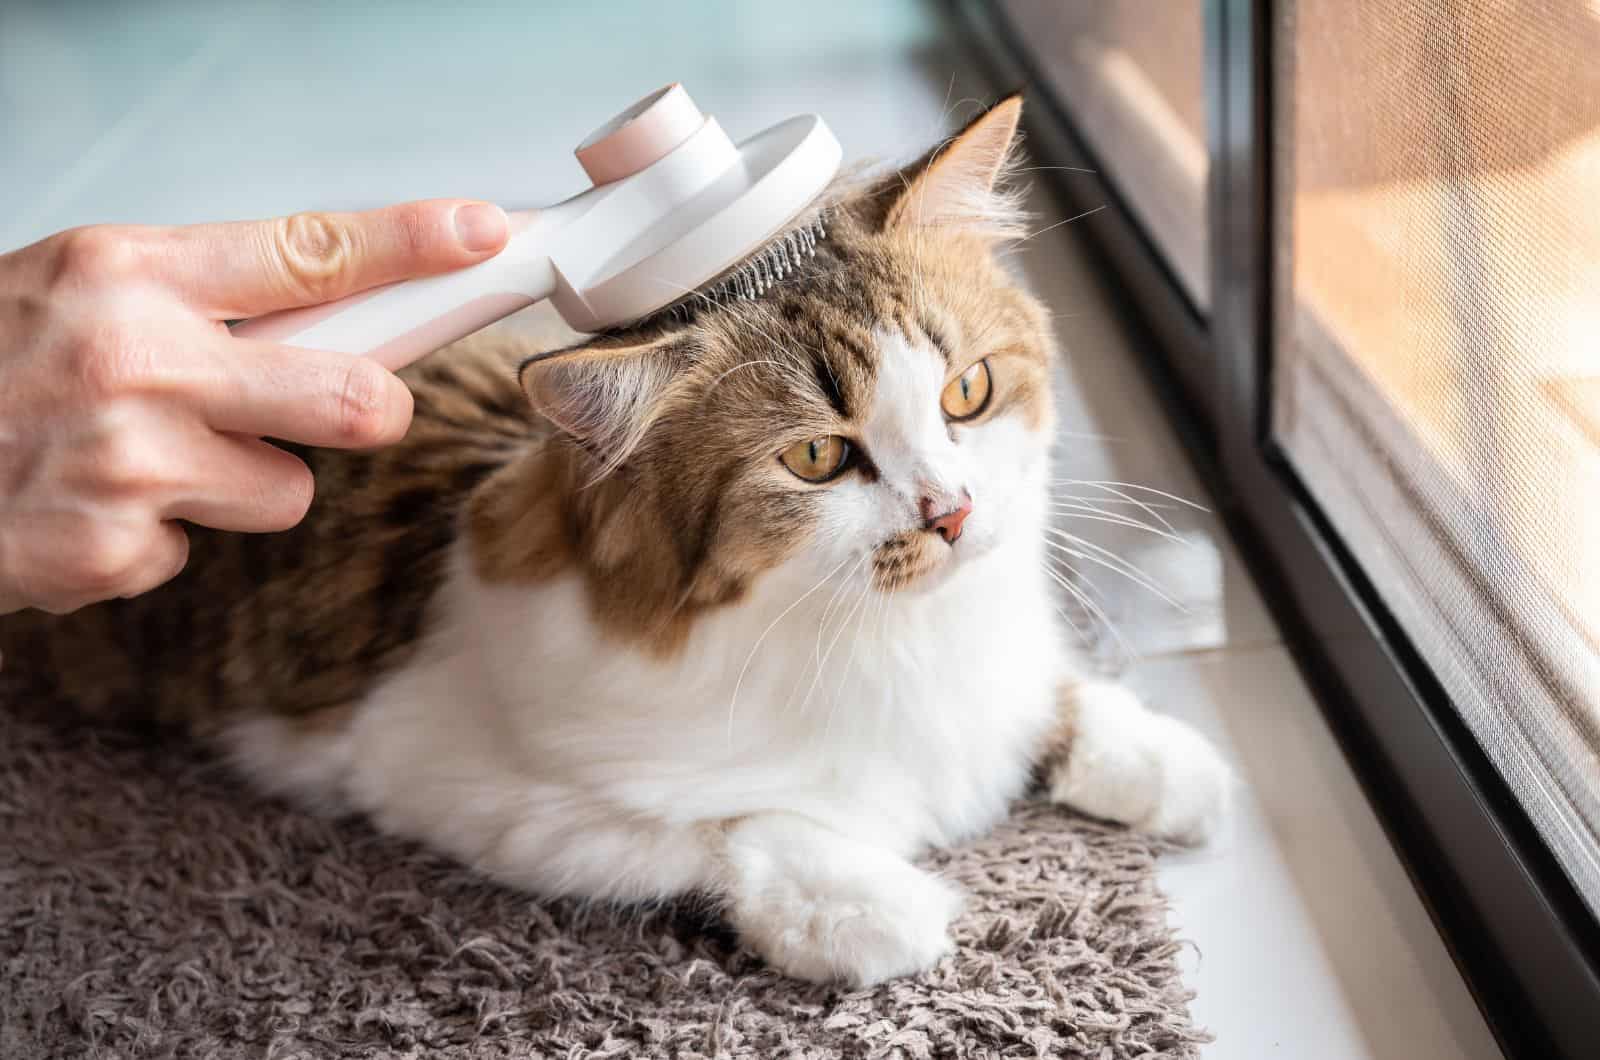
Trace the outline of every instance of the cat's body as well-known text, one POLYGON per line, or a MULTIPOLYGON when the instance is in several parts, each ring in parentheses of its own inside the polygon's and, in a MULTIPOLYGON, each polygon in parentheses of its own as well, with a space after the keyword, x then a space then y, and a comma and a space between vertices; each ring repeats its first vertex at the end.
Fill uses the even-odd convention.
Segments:
POLYGON ((0 617, 7 662, 87 709, 116 714, 135 703, 219 741, 261 783, 285 794, 367 813, 382 828, 419 839, 536 893, 638 900, 699 891, 721 899, 741 936, 777 966, 800 976, 869 982, 924 967, 944 951, 958 896, 907 859, 992 825, 1042 764, 1053 795, 1082 809, 1185 839, 1202 839, 1222 812, 1227 773, 1198 736, 1077 671, 1059 630, 1044 557, 1049 498, 1049 339, 1042 312, 990 259, 988 191, 1015 127, 1015 106, 975 123, 941 160, 843 203, 815 267, 755 305, 707 310, 685 324, 609 340, 516 370, 532 349, 486 339, 444 350, 408 372, 418 411, 406 441, 378 455, 310 453, 320 496, 304 526, 270 539, 196 533, 189 571, 160 592, 59 618, 0 617))

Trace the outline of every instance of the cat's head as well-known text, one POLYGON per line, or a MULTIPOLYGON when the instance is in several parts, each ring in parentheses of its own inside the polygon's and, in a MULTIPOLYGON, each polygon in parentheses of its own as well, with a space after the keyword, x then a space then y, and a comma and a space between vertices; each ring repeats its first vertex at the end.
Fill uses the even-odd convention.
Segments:
POLYGON ((579 560, 608 585, 603 594, 643 625, 661 608, 684 611, 736 600, 757 578, 776 568, 820 577, 831 572, 892 592, 924 590, 1019 533, 1036 533, 1052 419, 1048 316, 995 259, 1022 226, 1015 198, 1004 186, 1022 103, 1011 96, 911 166, 855 185, 827 206, 827 236, 804 266, 753 301, 694 307, 646 326, 528 361, 521 380, 535 407, 562 430, 595 481, 570 491, 568 525, 579 560))

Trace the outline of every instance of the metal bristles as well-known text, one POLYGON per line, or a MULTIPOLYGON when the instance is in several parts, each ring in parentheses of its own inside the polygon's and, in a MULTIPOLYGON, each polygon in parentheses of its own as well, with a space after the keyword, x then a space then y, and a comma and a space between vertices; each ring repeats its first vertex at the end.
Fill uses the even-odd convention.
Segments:
POLYGON ((826 237, 825 214, 820 212, 804 223, 778 237, 705 291, 703 301, 720 304, 730 301, 758 298, 814 254, 818 241, 826 237))
POLYGON ((814 255, 818 242, 826 237, 827 213, 822 210, 771 241, 733 269, 700 291, 679 300, 658 313, 685 323, 701 309, 760 297, 814 255))

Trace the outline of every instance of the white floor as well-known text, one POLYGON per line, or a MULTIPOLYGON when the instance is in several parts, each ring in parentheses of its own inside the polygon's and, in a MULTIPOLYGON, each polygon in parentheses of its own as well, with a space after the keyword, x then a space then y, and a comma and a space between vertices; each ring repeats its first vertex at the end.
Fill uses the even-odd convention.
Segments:
MULTIPOLYGON (((510 203, 542 203, 579 187, 569 147, 631 98, 677 78, 737 136, 800 110, 822 112, 853 156, 906 157, 972 109, 982 91, 925 9, 912 1, 655 4, 352 4, 280 15, 194 3, 0 5, 1 251, 73 224, 107 220, 172 223, 371 204, 423 195, 479 195, 510 203)), ((1102 636, 1097 651, 1157 705, 1200 726, 1226 751, 1242 780, 1235 833, 1218 849, 1166 859, 1160 872, 1177 926, 1195 944, 1188 963, 1195 1017, 1219 1036, 1211 1056, 1434 1060, 1499 1055, 1221 528, 1208 514, 1144 494, 1180 541, 1097 520, 1065 517, 1060 525, 1138 565, 1182 610, 1107 569, 1085 568, 1121 641, 1102 636)), ((1201 500, 1202 492, 1131 359, 1125 336, 1107 311, 1069 225, 1030 242, 1018 258, 1052 309, 1067 353, 1060 463, 1062 477, 1134 483, 1201 500)), ((1113 509, 1145 514, 1101 487, 1063 484, 1063 495, 1111 500, 1113 509)), ((1036 196, 1044 224, 1059 219, 1047 197, 1036 196)))

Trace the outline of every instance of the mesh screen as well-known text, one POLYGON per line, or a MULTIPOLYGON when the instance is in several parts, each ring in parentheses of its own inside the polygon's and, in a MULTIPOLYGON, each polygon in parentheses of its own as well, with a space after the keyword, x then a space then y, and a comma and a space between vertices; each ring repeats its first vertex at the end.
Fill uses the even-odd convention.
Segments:
POLYGON ((1297 0, 1278 4, 1274 32, 1275 285, 1274 429, 1295 467, 1406 629, 1591 905, 1600 909, 1600 451, 1600 4, 1589 0, 1297 0))
POLYGON ((1202 308, 1210 303, 1205 215, 1206 156, 1203 83, 1204 41, 1201 0, 1159 0, 1159 17, 1152 17, 1153 5, 1116 0, 1001 0, 1001 6, 1041 64, 1054 92, 1071 110, 1073 122, 1105 166, 1120 194, 1158 245, 1192 301, 1202 308))

